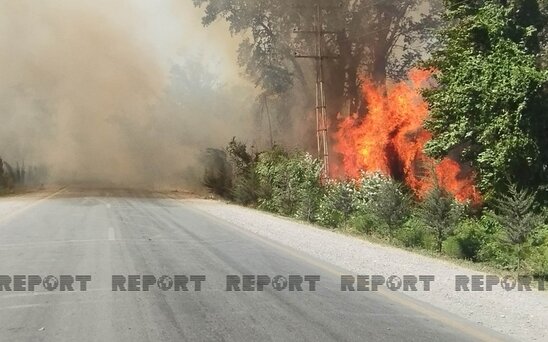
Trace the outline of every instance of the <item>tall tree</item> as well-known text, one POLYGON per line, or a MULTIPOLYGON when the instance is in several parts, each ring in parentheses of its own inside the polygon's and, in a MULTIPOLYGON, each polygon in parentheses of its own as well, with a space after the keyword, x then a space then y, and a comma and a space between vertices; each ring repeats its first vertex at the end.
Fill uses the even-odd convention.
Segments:
MULTIPOLYGON (((384 84, 387 77, 401 76, 404 69, 424 52, 423 47, 430 40, 425 37, 426 27, 434 24, 429 0, 342 0, 340 8, 326 7, 324 14, 325 22, 324 29, 339 32, 325 37, 326 53, 339 55, 339 59, 326 63, 326 77, 329 84, 327 96, 331 105, 330 116, 336 115, 346 101, 351 104, 350 112, 357 112, 362 100, 360 93, 360 82, 363 77, 369 77, 379 84, 384 84)), ((295 57, 294 52, 309 53, 313 51, 313 37, 305 34, 295 34, 294 29, 312 29, 315 6, 319 0, 302 0, 298 2, 287 0, 272 1, 262 0, 193 0, 196 6, 205 5, 204 25, 208 25, 220 18, 226 19, 233 34, 245 33, 246 38, 240 46, 239 61, 247 73, 267 94, 286 95, 297 84, 311 94, 306 69, 295 57)), ((325 6, 340 3, 332 1, 321 1, 325 6)))
POLYGON ((537 57, 541 48, 539 34, 546 22, 539 9, 537 0, 494 0, 476 1, 448 0, 445 20, 448 24, 439 37, 442 46, 424 66, 435 69, 436 88, 425 91, 425 96, 430 105, 431 116, 426 126, 435 135, 426 147, 426 152, 433 157, 458 156, 464 161, 471 162, 479 174, 479 184, 488 199, 498 190, 504 190, 508 178, 522 186, 534 187, 547 184, 548 170, 548 122, 546 88, 548 80, 548 71, 540 69, 537 57))

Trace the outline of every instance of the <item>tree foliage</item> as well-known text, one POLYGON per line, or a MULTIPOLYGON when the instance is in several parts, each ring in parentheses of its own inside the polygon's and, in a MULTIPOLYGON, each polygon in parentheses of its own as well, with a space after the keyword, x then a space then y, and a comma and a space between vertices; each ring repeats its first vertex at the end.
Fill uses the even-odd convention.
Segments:
POLYGON ((258 177, 260 192, 259 207, 266 210, 311 221, 314 221, 321 194, 320 177, 321 163, 306 153, 296 151, 288 152, 279 147, 260 154, 255 168, 258 177))
POLYGON ((394 181, 390 181, 383 184, 379 190, 378 194, 372 199, 368 206, 371 212, 385 223, 388 228, 389 237, 392 239, 396 230, 400 228, 406 221, 409 217, 411 212, 411 202, 409 196, 405 194, 404 190, 400 184, 394 181))
POLYGON ((437 250, 440 254, 442 251, 443 241, 445 240, 449 233, 451 233, 462 216, 463 212, 462 208, 455 201, 445 190, 436 185, 433 188, 419 206, 417 213, 423 224, 435 234, 437 250))
MULTIPOLYGON (((342 0, 340 8, 328 1, 320 1, 326 8, 323 14, 325 21, 324 29, 336 32, 325 37, 325 54, 341 56, 336 60, 326 63, 325 72, 329 84, 328 95, 333 112, 337 114, 345 100, 353 104, 352 110, 356 110, 362 100, 360 94, 360 81, 363 76, 369 76, 382 85, 388 76, 402 76, 407 68, 425 51, 425 46, 432 41, 430 27, 437 25, 435 8, 439 1, 413 0, 388 0, 384 1, 342 0)), ((232 34, 241 34, 245 37, 239 49, 239 62, 249 77, 268 94, 287 94, 297 82, 309 93, 306 69, 295 57, 295 52, 309 55, 315 51, 313 34, 294 34, 294 29, 313 30, 314 6, 319 2, 315 0, 290 1, 286 0, 273 1, 261 0, 193 0, 196 6, 204 6, 203 24, 208 25, 221 18, 227 20, 232 34)))
POLYGON ((426 146, 426 151, 429 155, 440 158, 449 155, 458 155, 462 161, 470 162, 479 171, 479 187, 489 198, 497 191, 503 190, 508 177, 514 182, 533 187, 547 183, 548 171, 548 136, 547 94, 548 72, 539 67, 538 54, 541 49, 539 35, 545 23, 545 19, 539 10, 537 0, 487 1, 464 1, 450 0, 445 15, 448 24, 439 37, 442 46, 424 66, 435 70, 436 87, 425 92, 425 96, 430 105, 431 113, 426 126, 435 136, 426 146))
POLYGON ((322 198, 320 204, 317 219, 318 222, 326 227, 335 228, 341 227, 356 211, 354 196, 356 192, 354 181, 342 180, 330 180, 325 185, 325 190, 322 198))

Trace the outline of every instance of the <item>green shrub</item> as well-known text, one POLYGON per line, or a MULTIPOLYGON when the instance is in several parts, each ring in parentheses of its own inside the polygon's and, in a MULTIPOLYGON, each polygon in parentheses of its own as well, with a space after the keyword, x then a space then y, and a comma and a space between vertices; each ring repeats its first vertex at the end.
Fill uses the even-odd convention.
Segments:
POLYGON ((225 151, 217 149, 208 148, 202 158, 205 167, 204 171, 203 184, 214 193, 223 197, 230 198, 232 186, 232 171, 225 151))
POLYGON ((375 173, 362 173, 360 178, 355 181, 353 190, 352 203, 353 208, 357 211, 369 209, 368 205, 376 198, 387 184, 391 184, 395 181, 377 172, 375 173))
POLYGON ((290 157, 287 172, 292 175, 292 186, 295 190, 296 203, 293 217, 309 221, 314 221, 318 210, 323 191, 320 180, 320 175, 322 167, 320 162, 307 153, 294 152, 290 157))
POLYGON ((451 238, 454 241, 459 245, 459 253, 458 257, 461 258, 474 261, 479 261, 479 255, 482 248, 490 238, 494 238, 494 236, 489 234, 486 227, 482 225, 480 221, 473 219, 466 219, 458 224, 451 238))
POLYGON ((280 176, 284 171, 283 164, 287 161, 288 153, 282 148, 276 145, 272 150, 266 151, 260 154, 255 169, 258 179, 260 189, 259 202, 259 209, 275 212, 280 212, 283 205, 283 197, 280 193, 285 182, 280 180, 281 176, 280 176))
POLYGON ((450 194, 436 184, 435 184, 434 188, 430 191, 417 210, 417 216, 421 219, 423 224, 435 234, 436 240, 436 249, 440 254, 442 251, 442 246, 443 242, 454 229, 458 221, 462 218, 464 210, 462 206, 456 202, 450 194))
POLYGON ((406 247, 413 247, 425 249, 432 249, 434 245, 434 241, 435 239, 431 232, 429 231, 419 219, 415 218, 411 218, 403 224, 402 228, 397 231, 396 235, 396 239, 402 243, 406 247))
POLYGON ((517 262, 513 248, 508 244, 504 242, 505 233, 499 222, 493 218, 491 214, 488 212, 480 218, 479 223, 486 231, 486 239, 484 242, 477 255, 477 260, 479 261, 486 262, 494 266, 507 270, 513 270, 517 262))
POLYGON ((543 245, 535 247, 531 249, 530 255, 525 261, 525 263, 531 271, 531 274, 536 277, 539 277, 544 279, 548 279, 548 244, 543 245))
POLYGON ((411 210, 411 199, 405 194, 401 185, 394 181, 389 181, 381 184, 378 189, 378 193, 371 197, 371 199, 367 205, 369 211, 381 220, 388 229, 387 232, 391 240, 396 232, 409 217, 411 210))
POLYGON ((320 178, 321 164, 309 154, 296 151, 290 154, 277 146, 272 150, 259 155, 256 171, 259 186, 262 190, 260 191, 259 208, 266 210, 311 221, 315 219, 322 193, 320 178))
POLYGON ((316 218, 317 222, 326 227, 335 228, 341 227, 351 216, 356 211, 353 205, 353 201, 355 190, 355 184, 351 181, 345 181, 329 180, 324 187, 324 192, 319 205, 319 209, 316 218))
POLYGON ((526 258, 525 263, 530 270, 532 275, 543 278, 548 279, 548 225, 546 225, 537 232, 531 239, 530 255, 526 258))
POLYGON ((456 236, 449 236, 443 243, 442 247, 442 251, 444 254, 454 258, 463 259, 465 258, 462 250, 460 241, 459 240, 456 236))
POLYGON ((384 230, 382 220, 381 220, 373 214, 366 211, 362 211, 351 216, 345 224, 345 226, 357 232, 370 235, 374 232, 378 232, 384 230))

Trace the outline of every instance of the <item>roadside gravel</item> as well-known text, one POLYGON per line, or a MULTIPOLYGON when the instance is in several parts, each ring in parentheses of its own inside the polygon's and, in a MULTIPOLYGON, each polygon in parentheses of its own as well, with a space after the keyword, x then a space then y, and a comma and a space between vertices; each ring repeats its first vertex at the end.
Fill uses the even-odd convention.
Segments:
POLYGON ((535 290, 530 292, 520 291, 506 291, 499 286, 495 286, 492 292, 455 292, 455 275, 484 275, 486 274, 444 261, 395 248, 376 244, 360 239, 251 209, 212 200, 184 199, 184 203, 261 236, 290 247, 357 274, 390 276, 391 275, 435 275, 435 280, 430 291, 403 292, 407 295, 446 311, 516 339, 526 341, 548 341, 548 293, 535 290))
POLYGON ((12 195, 0 196, 0 219, 4 219, 21 210, 22 210, 36 202, 54 193, 59 189, 52 189, 50 190, 43 190, 35 192, 20 193, 12 195))

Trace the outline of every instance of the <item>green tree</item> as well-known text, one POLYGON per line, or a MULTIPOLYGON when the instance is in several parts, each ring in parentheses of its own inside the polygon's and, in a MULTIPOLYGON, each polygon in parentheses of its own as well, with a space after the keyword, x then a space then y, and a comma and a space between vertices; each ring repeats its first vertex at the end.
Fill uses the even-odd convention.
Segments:
POLYGON ((421 203, 417 211, 417 215, 425 226, 435 234, 436 242, 437 252, 442 253, 443 242, 452 231, 454 230, 457 223, 462 216, 462 209, 446 191, 436 184, 426 197, 421 203))
MULTIPOLYGON (((543 30, 540 33, 541 53, 539 57, 539 63, 543 68, 547 68, 548 66, 548 25, 545 25, 543 30)), ((548 0, 539 0, 540 9, 545 19, 548 17, 548 0)))
POLYGON ((401 185, 394 181, 390 181, 381 184, 379 191, 368 204, 369 210, 387 226, 390 240, 392 239, 396 230, 402 227, 402 226, 409 217, 411 205, 410 198, 404 192, 401 185))
POLYGON ((505 242, 516 248, 517 268, 518 276, 521 268, 521 261, 526 257, 526 251, 524 248, 531 234, 543 225, 543 218, 535 212, 536 210, 535 198, 536 194, 526 190, 519 190, 516 185, 512 184, 509 188, 508 194, 501 194, 499 198, 495 201, 496 205, 496 210, 494 217, 504 229, 505 233, 505 242))
POLYGON ((426 126, 433 134, 433 138, 426 146, 425 151, 432 157, 460 156, 461 161, 471 162, 478 172, 480 189, 490 198, 497 190, 503 190, 507 177, 523 186, 535 187, 541 184, 547 184, 548 166, 548 134, 547 95, 548 71, 540 69, 537 57, 541 49, 539 35, 545 24, 545 19, 539 10, 537 0, 483 1, 448 0, 445 15, 447 25, 439 37, 442 47, 423 65, 436 71, 434 76, 437 86, 423 92, 432 110, 426 126))

